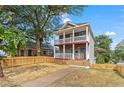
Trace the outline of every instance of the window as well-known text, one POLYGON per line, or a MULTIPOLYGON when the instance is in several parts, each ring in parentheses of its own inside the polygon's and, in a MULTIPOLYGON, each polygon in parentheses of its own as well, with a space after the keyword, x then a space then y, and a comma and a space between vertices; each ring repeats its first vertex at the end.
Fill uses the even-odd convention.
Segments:
POLYGON ((32 56, 32 50, 30 48, 28 51, 28 56, 32 56))
POLYGON ((46 51, 43 51, 43 54, 46 55, 47 54, 46 51))
POLYGON ((61 35, 60 34, 59 39, 63 39, 63 35, 61 35))
POLYGON ((80 31, 82 32, 77 32, 76 31, 75 36, 77 36, 85 35, 87 33, 84 31, 80 31))
POLYGON ((24 50, 21 50, 21 56, 24 56, 24 50))
POLYGON ((75 53, 78 53, 78 51, 75 51, 75 53))

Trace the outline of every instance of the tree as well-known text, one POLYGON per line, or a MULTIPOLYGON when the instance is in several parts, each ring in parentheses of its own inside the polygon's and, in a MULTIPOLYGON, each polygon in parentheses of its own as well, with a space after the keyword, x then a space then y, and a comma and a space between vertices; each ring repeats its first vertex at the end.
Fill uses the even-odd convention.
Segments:
POLYGON ((117 63, 119 61, 124 61, 124 39, 116 45, 115 50, 115 55, 117 63))
POLYGON ((1 19, 1 22, 8 25, 9 26, 13 26, 13 25, 26 32, 32 39, 36 41, 37 55, 38 55, 42 54, 41 47, 42 42, 43 44, 44 39, 48 38, 51 34, 51 33, 56 26, 60 24, 59 20, 63 14, 75 15, 77 16, 81 15, 82 11, 84 8, 84 6, 61 6, 63 5, 57 6, 52 6, 48 5, 44 6, 43 5, 41 6, 6 6, 2 7, 1 16, 2 14, 7 15, 11 15, 12 17, 12 19, 10 20, 1 19))
POLYGON ((10 55, 14 56, 19 55, 19 52, 20 48, 25 47, 26 38, 25 34, 21 33, 23 32, 18 29, 14 28, 13 28, 6 30, 8 29, 5 29, 1 24, 0 26, 0 39, 1 43, 0 41, 1 47, 0 48, 4 51, 10 55))
POLYGON ((111 61, 111 53, 110 46, 112 42, 112 39, 108 37, 110 36, 103 35, 98 35, 100 36, 96 36, 95 39, 95 54, 97 62, 98 63, 106 63, 111 61))

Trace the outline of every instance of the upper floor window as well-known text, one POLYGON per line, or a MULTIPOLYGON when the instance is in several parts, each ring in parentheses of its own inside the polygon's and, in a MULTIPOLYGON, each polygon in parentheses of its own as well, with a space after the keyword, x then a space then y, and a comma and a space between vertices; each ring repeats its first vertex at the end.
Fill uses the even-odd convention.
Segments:
POLYGON ((65 37, 66 38, 72 37, 72 33, 70 34, 66 34, 65 37))
POLYGON ((80 31, 82 32, 75 32, 75 36, 79 36, 84 35, 87 33, 84 31, 80 31))
POLYGON ((63 39, 63 35, 61 35, 60 34, 59 39, 63 39))

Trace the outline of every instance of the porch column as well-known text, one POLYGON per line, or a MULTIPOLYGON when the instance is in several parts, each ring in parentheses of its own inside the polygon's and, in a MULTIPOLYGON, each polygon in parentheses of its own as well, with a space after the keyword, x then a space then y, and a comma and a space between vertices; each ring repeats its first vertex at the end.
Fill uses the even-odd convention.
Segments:
MULTIPOLYGON (((74 61, 75 57, 75 44, 73 44, 72 47, 73 51, 72 49, 72 58, 74 61)), ((73 28, 72 37, 72 42, 74 42, 74 36, 75 38, 74 34, 74 30, 73 28)))
POLYGON ((75 44, 73 44, 72 47, 73 51, 72 49, 72 58, 74 61, 75 57, 75 44))
POLYGON ((74 38, 75 38, 74 34, 74 30, 73 28, 72 37, 72 42, 74 42, 74 38))
POLYGON ((63 45, 63 58, 65 58, 65 45, 63 45))
MULTIPOLYGON (((63 58, 65 58, 65 45, 63 45, 63 58)), ((63 43, 65 43, 65 32, 63 32, 63 43)))
POLYGON ((89 41, 89 33, 88 35, 89 31, 88 26, 86 26, 86 41, 89 41))
POLYGON ((63 32, 63 43, 65 43, 65 32, 63 32))
POLYGON ((56 58, 56 53, 55 55, 56 52, 56 48, 54 44, 54 58, 56 58))
POLYGON ((86 43, 86 60, 90 59, 89 58, 89 46, 87 42, 86 43))

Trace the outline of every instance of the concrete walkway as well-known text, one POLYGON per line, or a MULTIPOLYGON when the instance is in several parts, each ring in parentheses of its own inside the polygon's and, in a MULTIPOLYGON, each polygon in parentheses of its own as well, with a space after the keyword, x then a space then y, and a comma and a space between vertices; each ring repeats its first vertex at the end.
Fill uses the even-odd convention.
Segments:
POLYGON ((40 78, 38 78, 38 79, 27 82, 21 85, 23 87, 46 87, 50 84, 59 79, 70 73, 74 71, 74 68, 72 67, 68 67, 68 68, 56 71, 47 75, 47 76, 40 78))

